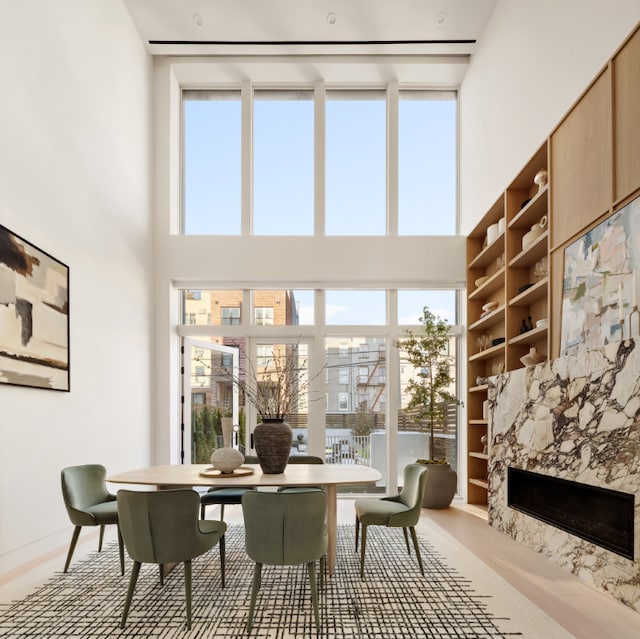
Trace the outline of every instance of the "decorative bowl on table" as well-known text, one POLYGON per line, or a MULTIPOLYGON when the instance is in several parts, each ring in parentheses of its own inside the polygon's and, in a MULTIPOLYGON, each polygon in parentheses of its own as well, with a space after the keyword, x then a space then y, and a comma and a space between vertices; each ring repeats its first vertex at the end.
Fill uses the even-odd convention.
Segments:
POLYGON ((232 473, 244 463, 244 455, 239 451, 232 448, 221 448, 214 451, 210 459, 212 466, 223 473, 232 473))

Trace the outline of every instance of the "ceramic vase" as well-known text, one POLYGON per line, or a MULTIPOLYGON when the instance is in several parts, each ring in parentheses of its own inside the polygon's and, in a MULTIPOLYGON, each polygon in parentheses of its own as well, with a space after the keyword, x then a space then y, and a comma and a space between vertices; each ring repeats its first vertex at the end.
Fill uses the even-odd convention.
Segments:
POLYGON ((425 491, 423 499, 423 507, 435 509, 440 509, 449 507, 457 489, 457 475, 455 470, 451 468, 450 464, 428 464, 427 477, 425 491))
POLYGON ((242 465, 244 461, 244 457, 241 452, 232 448, 225 447, 215 450, 211 456, 211 463, 214 468, 226 474, 231 473, 242 465))
POLYGON ((232 447, 233 425, 233 417, 221 417, 221 426, 223 437, 223 442, 224 447, 228 448, 232 447))
POLYGON ((276 419, 264 419, 256 427, 253 434, 254 447, 263 473, 268 474, 279 474, 284 472, 290 455, 292 442, 292 432, 290 426, 282 420, 276 419))

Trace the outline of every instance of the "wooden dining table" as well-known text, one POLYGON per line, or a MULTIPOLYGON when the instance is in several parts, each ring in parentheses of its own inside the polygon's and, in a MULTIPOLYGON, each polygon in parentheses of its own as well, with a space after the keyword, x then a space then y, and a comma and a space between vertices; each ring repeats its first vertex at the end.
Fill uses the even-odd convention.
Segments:
POLYGON ((282 474, 264 474, 258 464, 244 464, 238 472, 246 473, 229 476, 211 476, 212 466, 205 464, 171 464, 146 467, 109 476, 106 480, 111 483, 154 486, 158 489, 193 487, 250 487, 257 488, 323 486, 327 496, 327 527, 328 539, 327 560, 329 575, 335 572, 337 521, 337 486, 342 485, 365 485, 375 483, 381 479, 381 473, 371 467, 354 464, 288 464, 282 474))

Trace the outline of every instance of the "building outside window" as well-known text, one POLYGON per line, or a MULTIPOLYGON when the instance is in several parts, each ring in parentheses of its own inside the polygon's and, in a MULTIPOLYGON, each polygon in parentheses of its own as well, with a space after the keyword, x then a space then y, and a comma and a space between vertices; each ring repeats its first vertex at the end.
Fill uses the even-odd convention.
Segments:
POLYGON ((222 325, 240 325, 241 316, 240 307, 222 307, 221 310, 221 321, 222 325))
POLYGON ((274 326, 274 309, 271 307, 256 307, 255 310, 255 324, 258 326, 274 326))

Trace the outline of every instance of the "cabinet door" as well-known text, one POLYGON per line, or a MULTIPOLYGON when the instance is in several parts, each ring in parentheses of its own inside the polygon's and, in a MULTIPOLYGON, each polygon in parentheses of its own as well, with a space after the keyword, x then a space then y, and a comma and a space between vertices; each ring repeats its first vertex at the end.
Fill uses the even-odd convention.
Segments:
POLYGON ((551 236, 552 249, 571 239, 578 229, 584 229, 609 210, 612 198, 612 150, 610 74, 607 68, 593 84, 551 136, 551 195, 552 199, 551 236))
POLYGON ((640 32, 637 32, 627 43, 614 59, 613 64, 614 112, 614 140, 615 156, 614 160, 615 180, 615 200, 620 201, 640 187, 640 32))

